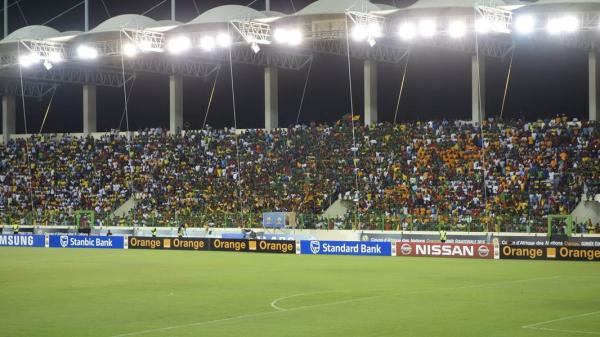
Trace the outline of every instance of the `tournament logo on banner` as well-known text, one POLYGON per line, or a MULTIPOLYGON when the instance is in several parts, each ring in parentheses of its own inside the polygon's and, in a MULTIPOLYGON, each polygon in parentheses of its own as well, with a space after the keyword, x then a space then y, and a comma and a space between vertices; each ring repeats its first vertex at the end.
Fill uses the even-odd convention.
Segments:
POLYGON ((45 235, 0 235, 0 246, 11 247, 45 247, 45 235))
POLYGON ((391 242, 371 242, 349 241, 318 241, 314 240, 310 241, 304 239, 301 243, 301 254, 326 255, 353 255, 376 256, 391 256, 391 242))
POLYGON ((51 235, 49 238, 49 248, 87 248, 110 249, 124 249, 124 238, 121 236, 80 236, 58 235, 51 235))

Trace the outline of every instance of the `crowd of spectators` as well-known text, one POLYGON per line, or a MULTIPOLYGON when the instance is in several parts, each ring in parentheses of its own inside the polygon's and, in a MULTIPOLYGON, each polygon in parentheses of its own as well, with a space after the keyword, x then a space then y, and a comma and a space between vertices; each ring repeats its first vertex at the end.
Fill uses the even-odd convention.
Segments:
POLYGON ((40 135, 12 140, 4 147, 0 147, 0 216, 22 218, 27 214, 40 221, 60 222, 70 217, 78 210, 94 210, 99 221, 132 197, 137 203, 129 216, 139 224, 146 224, 152 219, 171 219, 201 214, 206 215, 206 222, 215 221, 214 214, 259 214, 264 211, 290 211, 306 214, 320 214, 340 196, 358 206, 357 214, 375 213, 397 218, 402 228, 427 219, 448 222, 452 219, 483 219, 488 222, 526 224, 529 218, 539 218, 551 214, 569 214, 582 197, 591 198, 600 192, 600 129, 597 123, 558 118, 533 122, 488 120, 479 128, 469 123, 442 121, 396 124, 384 123, 365 128, 347 117, 330 126, 313 124, 266 132, 262 130, 204 129, 173 136, 160 129, 141 131, 130 137, 115 133, 98 138, 63 135, 40 135))

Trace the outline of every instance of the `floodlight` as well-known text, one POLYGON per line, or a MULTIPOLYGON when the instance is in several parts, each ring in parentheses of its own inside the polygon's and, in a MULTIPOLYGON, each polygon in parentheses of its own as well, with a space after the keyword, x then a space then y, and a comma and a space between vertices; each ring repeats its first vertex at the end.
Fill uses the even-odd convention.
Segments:
POLYGON ((289 41, 289 37, 290 33, 287 29, 281 28, 277 28, 274 32, 273 36, 275 41, 278 43, 282 43, 280 44, 286 43, 289 41))
POLYGON ((418 29, 421 36, 429 38, 429 37, 433 37, 436 33, 437 27, 437 25, 435 21, 431 19, 424 19, 419 22, 419 24, 418 29))
POLYGON ((54 66, 50 61, 46 60, 43 63, 44 66, 48 71, 52 69, 54 66))
POLYGON ((122 48, 123 52, 124 55, 128 57, 133 57, 137 55, 138 51, 138 48, 132 43, 128 42, 124 44, 123 44, 122 48))
POLYGON ((35 54, 31 53, 33 54, 24 55, 19 57, 19 63, 22 67, 27 68, 31 66, 40 62, 40 58, 39 55, 35 54))
POLYGON ((259 46, 256 42, 254 42, 251 44, 251 48, 255 54, 258 54, 260 51, 261 50, 259 46))
POLYGON ((179 37, 175 37, 168 41, 167 46, 167 48, 171 54, 179 54, 188 50, 191 48, 191 41, 188 37, 184 36, 177 36, 179 37))
POLYGON ((139 45, 139 50, 143 52, 147 52, 152 50, 152 42, 149 40, 143 40, 139 42, 138 47, 139 45))
POLYGON ((576 32, 579 27, 579 20, 574 16, 566 16, 562 18, 562 29, 563 31, 568 33, 572 33, 576 32))
POLYGON ((217 45, 222 48, 227 48, 231 45, 232 41, 231 37, 229 34, 225 33, 219 33, 216 38, 217 45))
POLYGON ((59 63, 63 61, 63 59, 62 55, 58 52, 51 52, 48 56, 48 60, 54 64, 55 64, 59 63))
POLYGON ((370 47, 374 47, 376 43, 376 41, 373 37, 369 37, 367 40, 368 43, 370 47))
POLYGON ((412 40, 416 35, 417 31, 416 26, 412 23, 408 22, 406 23, 402 23, 399 27, 398 33, 401 39, 406 40, 412 40))
POLYGON ((288 44, 292 46, 297 46, 301 44, 303 39, 303 37, 302 32, 298 29, 294 29, 289 32, 288 40, 288 44))
POLYGON ((449 23, 448 30, 448 34, 453 38, 460 38, 464 36, 466 32, 466 26, 465 22, 461 21, 454 21, 449 23))
POLYGON ((358 24, 353 27, 352 32, 352 38, 356 41, 362 41, 366 39, 368 34, 368 27, 363 24, 358 24))
POLYGON ((492 28, 492 24, 490 22, 487 18, 480 18, 476 20, 475 25, 475 31, 479 34, 485 34, 489 32, 492 28))
POLYGON ((77 53, 80 59, 91 60, 98 58, 98 51, 94 48, 86 45, 82 45, 77 48, 77 53))
POLYGON ((529 34, 533 32, 535 28, 535 21, 534 17, 527 15, 523 16, 521 16, 516 18, 515 23, 515 28, 518 33, 525 34, 529 34))
POLYGON ((214 50, 215 46, 215 41, 213 37, 209 36, 204 36, 206 37, 202 37, 199 44, 201 49, 204 51, 208 52, 214 50))
POLYGON ((368 36, 372 38, 378 38, 382 36, 383 34, 381 25, 377 22, 372 22, 368 24, 367 29, 368 36))

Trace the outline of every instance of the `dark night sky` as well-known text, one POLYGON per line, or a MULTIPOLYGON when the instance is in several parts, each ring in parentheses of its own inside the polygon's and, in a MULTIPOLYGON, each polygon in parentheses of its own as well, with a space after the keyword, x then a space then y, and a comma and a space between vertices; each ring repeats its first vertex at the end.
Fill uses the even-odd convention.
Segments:
MULTIPOLYGON (((583 119, 587 117, 587 56, 584 51, 543 44, 525 39, 518 41, 514 58, 512 79, 504 115, 509 118, 524 117, 528 119, 553 116, 560 113, 583 119)), ((470 55, 436 49, 420 48, 413 50, 407 73, 405 92, 399 114, 401 120, 424 120, 444 118, 471 119, 470 83, 470 55)), ((350 111, 348 87, 347 63, 344 57, 317 55, 314 64, 300 121, 305 123, 315 121, 333 122, 350 111)), ((168 127, 168 80, 166 76, 145 75, 140 74, 134 86, 129 107, 130 130, 152 127, 168 127)), ((235 64, 234 71, 239 128, 251 128, 264 126, 263 73, 262 68, 235 64)), ((58 90, 43 132, 80 132, 82 123, 81 86, 61 86, 58 90)), ((286 126, 295 122, 306 74, 306 69, 298 72, 280 70, 280 126, 286 126)), ((186 79, 184 83, 184 120, 191 128, 200 128, 204 118, 212 81, 186 79)), ((393 118, 402 72, 402 65, 379 64, 379 108, 381 120, 389 121, 393 118)), ((115 88, 98 88, 98 131, 118 128, 124 105, 123 90, 115 88)), ((233 126, 233 119, 229 74, 228 70, 222 70, 207 124, 217 127, 233 126)), ((487 71, 487 115, 499 115, 509 60, 488 60, 487 71)), ((79 0, 22 0, 21 5, 28 24, 40 24, 76 4, 79 0)), ((111 15, 141 13, 157 4, 160 0, 105 0, 111 15)), ((44 100, 27 99, 27 119, 29 131, 38 131, 49 100, 48 96, 44 100)), ((48 25, 60 30, 83 30, 83 5, 48 25)), ((363 98, 362 63, 356 59, 352 64, 355 108, 357 113, 362 113, 363 98)), ((188 21, 198 16, 192 0, 177 0, 179 21, 188 21)), ((100 0, 91 0, 91 28, 108 18, 100 0)), ((225 3, 245 5, 250 1, 196 0, 201 12, 225 3)), ((9 11, 10 31, 26 25, 15 5, 9 11)), ((170 18, 170 10, 168 2, 147 15, 157 20, 170 18)), ((290 13, 292 8, 289 0, 272 0, 272 9, 290 13)), ((18 108, 17 132, 24 132, 22 109, 18 108)), ((294 0, 295 8, 302 8, 313 1, 309 0, 294 0)), ((253 5, 254 9, 264 10, 264 1, 260 0, 253 5)))

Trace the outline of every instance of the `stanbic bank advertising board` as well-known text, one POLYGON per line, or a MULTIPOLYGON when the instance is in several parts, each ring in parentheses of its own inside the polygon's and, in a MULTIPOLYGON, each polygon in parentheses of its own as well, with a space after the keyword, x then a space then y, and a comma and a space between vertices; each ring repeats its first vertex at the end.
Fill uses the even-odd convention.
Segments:
POLYGON ((88 248, 111 249, 124 249, 124 238, 121 236, 81 236, 59 235, 51 235, 49 238, 49 248, 88 248))
POLYGON ((378 256, 391 256, 391 242, 370 242, 348 241, 318 241, 314 240, 310 241, 306 240, 301 242, 301 254, 335 255, 355 255, 378 256))

